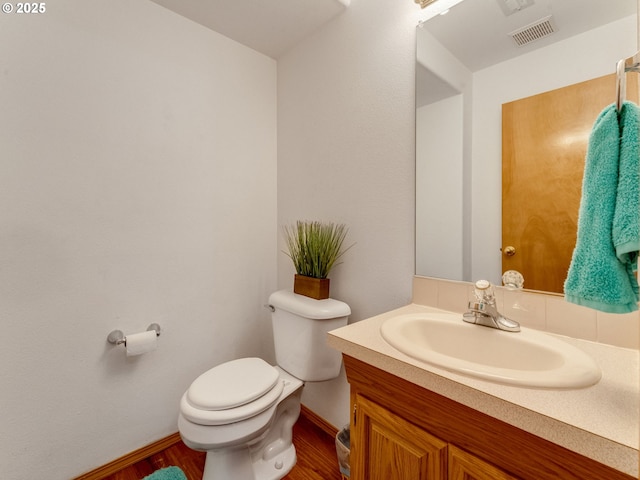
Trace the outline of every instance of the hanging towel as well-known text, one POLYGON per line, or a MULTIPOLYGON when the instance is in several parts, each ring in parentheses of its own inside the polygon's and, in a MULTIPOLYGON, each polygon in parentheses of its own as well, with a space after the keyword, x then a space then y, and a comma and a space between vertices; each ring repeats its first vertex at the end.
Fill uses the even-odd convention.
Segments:
MULTIPOLYGON (((635 278, 634 273, 637 269, 637 261, 640 248, 640 108, 632 102, 625 102, 621 110, 620 117, 621 136, 618 186, 613 226, 613 241, 618 259, 625 265, 629 274, 635 278)), ((637 281, 633 282, 637 290, 637 281)))
MULTIPOLYGON (((616 232, 624 245, 630 243, 625 239, 629 230, 627 215, 633 216, 630 207, 633 200, 625 197, 634 194, 619 192, 623 198, 618 198, 618 183, 622 184, 620 190, 632 190, 620 172, 621 150, 627 155, 635 148, 637 153, 638 132, 631 133, 632 128, 620 123, 637 121, 636 108, 625 103, 619 120, 616 105, 607 106, 597 118, 590 136, 585 164, 578 224, 577 240, 565 284, 565 299, 570 302, 610 313, 628 313, 638 309, 638 285, 634 275, 629 273, 628 264, 618 258, 613 238, 614 218, 618 218, 616 232), (621 132, 626 137, 621 140, 621 132)), ((638 222, 636 209, 634 221, 638 222)))
POLYGON ((174 466, 169 467, 158 470, 147 476, 141 480, 187 480, 187 478, 182 470, 178 467, 174 466))

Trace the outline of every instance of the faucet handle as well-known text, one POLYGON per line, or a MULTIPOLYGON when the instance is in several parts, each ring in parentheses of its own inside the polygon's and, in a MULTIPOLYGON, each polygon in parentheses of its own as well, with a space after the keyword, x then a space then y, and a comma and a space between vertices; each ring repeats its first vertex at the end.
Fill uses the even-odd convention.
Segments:
POLYGON ((519 272, 515 270, 509 270, 504 272, 502 279, 504 286, 511 290, 519 290, 523 288, 524 283, 524 279, 523 275, 519 272))
POLYGON ((479 280, 475 282, 475 287, 474 294, 478 302, 482 303, 495 304, 495 299, 494 290, 492 285, 489 281, 485 280, 479 280))

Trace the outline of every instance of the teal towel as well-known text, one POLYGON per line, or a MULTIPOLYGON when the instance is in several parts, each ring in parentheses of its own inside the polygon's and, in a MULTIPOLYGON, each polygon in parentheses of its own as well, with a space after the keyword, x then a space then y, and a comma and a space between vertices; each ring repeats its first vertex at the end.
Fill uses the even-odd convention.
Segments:
POLYGON ((640 113, 638 106, 630 102, 625 102, 620 113, 621 141, 620 146, 619 177, 615 212, 613 223, 613 241, 618 259, 626 266, 628 272, 631 276, 637 268, 638 253, 640 249, 640 113))
MULTIPOLYGON (((633 192, 632 181, 627 182, 628 165, 637 159, 623 159, 621 155, 630 156, 635 148, 637 156, 638 131, 633 131, 632 124, 638 120, 637 109, 633 104, 625 103, 619 117, 615 104, 608 106, 600 113, 591 132, 585 164, 578 224, 577 240, 565 284, 565 299, 570 302, 610 313, 628 313, 638 309, 638 285, 634 275, 630 273, 627 260, 621 262, 614 245, 614 218, 618 218, 615 230, 620 239, 621 246, 630 244, 627 236, 633 236, 631 224, 638 222, 638 210, 633 214, 633 203, 638 201, 633 192), (624 165, 624 171, 620 171, 621 161, 624 165)), ((620 255, 630 258, 634 255, 628 252, 620 255)))
POLYGON ((184 473, 180 468, 175 466, 171 466, 166 468, 160 469, 145 477, 141 480, 188 480, 184 473))

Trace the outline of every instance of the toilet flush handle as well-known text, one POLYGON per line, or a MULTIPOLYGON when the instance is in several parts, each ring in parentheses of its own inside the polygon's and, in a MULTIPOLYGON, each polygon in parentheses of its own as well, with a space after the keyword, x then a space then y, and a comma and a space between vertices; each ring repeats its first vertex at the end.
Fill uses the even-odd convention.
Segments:
POLYGON ((269 304, 265 304, 264 307, 268 309, 272 312, 275 312, 275 308, 274 306, 269 304))

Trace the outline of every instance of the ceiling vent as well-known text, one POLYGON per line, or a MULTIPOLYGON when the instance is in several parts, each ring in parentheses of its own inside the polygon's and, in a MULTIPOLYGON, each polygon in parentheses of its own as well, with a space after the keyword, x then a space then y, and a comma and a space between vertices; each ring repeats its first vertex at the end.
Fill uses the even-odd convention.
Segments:
POLYGON ((509 34, 514 40, 518 46, 522 46, 550 35, 556 31, 551 15, 544 18, 522 28, 509 33, 509 34))

